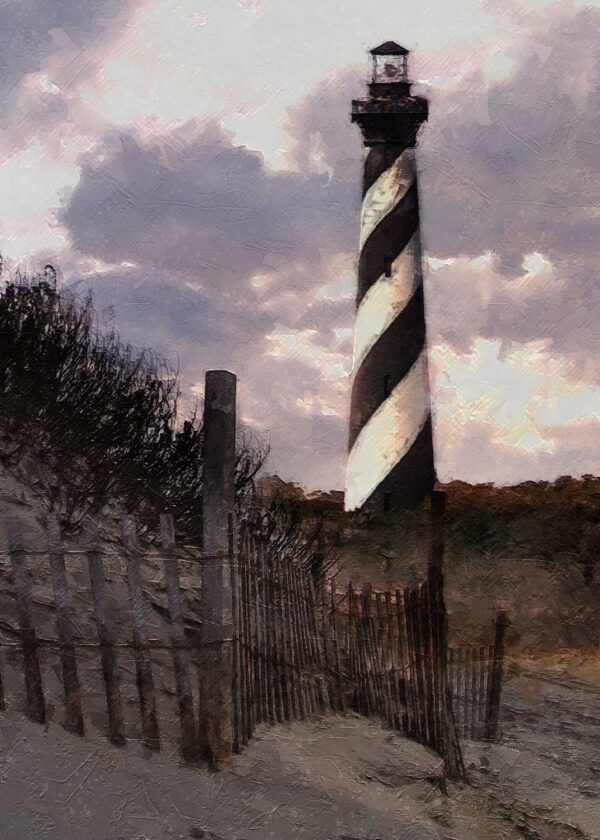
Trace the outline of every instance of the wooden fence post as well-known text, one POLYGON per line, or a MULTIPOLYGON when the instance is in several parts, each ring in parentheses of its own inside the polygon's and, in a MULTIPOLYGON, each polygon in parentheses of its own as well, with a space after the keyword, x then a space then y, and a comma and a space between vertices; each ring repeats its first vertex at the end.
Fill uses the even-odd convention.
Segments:
POLYGON ((239 543, 240 548, 236 556, 237 584, 237 612, 235 619, 237 629, 239 658, 239 677, 238 681, 240 698, 240 747, 246 745, 251 734, 249 704, 250 705, 249 687, 248 628, 246 618, 247 582, 246 567, 246 555, 245 551, 247 523, 242 522, 239 543))
POLYGON ((487 686, 486 673, 487 675, 486 662, 486 652, 487 648, 481 645, 478 650, 478 657, 479 661, 478 665, 479 677, 478 708, 478 731, 477 738, 479 739, 483 737, 485 729, 487 686))
POLYGON ((203 647, 202 652, 202 666, 201 731, 210 751, 213 767, 218 770, 225 768, 231 761, 233 746, 232 648, 233 636, 233 613, 229 543, 229 516, 234 513, 235 494, 236 376, 228 371, 214 370, 206 372, 203 438, 203 548, 201 610, 203 647))
POLYGON ((4 687, 2 673, 2 666, 0 661, 0 711, 6 711, 6 704, 5 700, 4 687))
POLYGON ((192 694, 185 652, 186 644, 179 573, 176 556, 176 545, 174 525, 172 514, 168 513, 160 515, 161 545, 164 556, 165 579, 169 613, 171 641, 180 727, 181 754, 184 759, 191 760, 197 757, 197 737, 192 694))
POLYGON ((318 706, 322 712, 331 710, 332 705, 327 684, 327 666, 324 639, 320 636, 318 618, 322 608, 322 600, 318 596, 311 572, 310 571, 300 578, 305 581, 306 586, 305 599, 305 610, 309 624, 309 645, 312 659, 318 669, 318 673, 315 679, 315 684, 318 706))
POLYGON ((100 646, 102 668, 106 697, 110 739, 115 745, 122 746, 126 742, 124 727, 121 696, 118 672, 112 636, 106 614, 104 574, 102 559, 99 549, 99 540, 97 523, 89 515, 84 522, 86 549, 97 630, 100 646))
POLYGON ((275 581, 272 552, 265 545, 262 557, 265 569, 267 585, 269 618, 268 624, 270 641, 271 679, 275 705, 275 718, 277 722, 282 722, 286 719, 284 695, 281 678, 278 611, 276 601, 278 594, 275 589, 275 581))
POLYGON ((21 637, 21 644, 24 664, 27 705, 27 714, 33 720, 40 723, 46 723, 46 712, 40 666, 38 656, 38 649, 36 633, 32 622, 29 583, 27 577, 26 553, 24 548, 21 523, 12 518, 7 521, 7 532, 12 570, 16 594, 17 611, 21 637))
POLYGON ((404 729, 407 735, 414 737, 417 732, 417 717, 414 682, 412 677, 410 648, 408 641, 408 628, 406 611, 407 607, 404 594, 400 589, 396 587, 395 591, 396 607, 396 618, 398 626, 398 654, 401 670, 401 695, 405 704, 405 713, 403 717, 404 729))
POLYGON ((243 735, 242 714, 242 664, 239 613, 240 584, 236 540, 235 525, 233 513, 230 513, 228 519, 228 546, 231 578, 232 600, 233 636, 232 649, 232 679, 233 725, 233 750, 237 753, 241 752, 243 735))
POLYGON ((506 628, 509 622, 506 612, 500 610, 495 620, 495 635, 493 647, 493 654, 488 675, 488 685, 485 740, 496 740, 499 735, 499 715, 503 673, 504 655, 504 636, 506 628))
POLYGON ((146 635, 143 600, 139 568, 141 553, 138 545, 136 524, 133 516, 126 516, 123 521, 123 538, 126 555, 126 574, 131 606, 132 634, 136 668, 136 680, 140 705, 144 743, 149 749, 160 750, 160 737, 154 685, 146 635))
POLYGON ((76 661, 73 628, 69 606, 64 557, 59 516, 54 513, 48 513, 47 521, 48 546, 56 611, 56 621, 61 651, 61 664, 65 701, 65 727, 79 735, 84 736, 84 724, 81 701, 81 692, 76 661))
POLYGON ((478 694, 478 649, 473 647, 471 651, 471 730, 470 738, 477 739, 478 694))
POLYGON ((402 729, 401 703, 398 687, 399 666, 397 654, 398 653, 397 634, 397 623, 395 619, 396 615, 392 610, 392 594, 390 590, 386 590, 383 597, 385 606, 384 610, 385 622, 386 643, 389 657, 390 668, 388 684, 391 700, 391 719, 390 721, 392 728, 402 729))
POLYGON ((251 648, 252 642, 250 618, 249 547, 248 525, 244 523, 241 536, 241 550, 239 558, 240 584, 240 625, 242 629, 243 675, 243 706, 245 723, 244 738, 246 744, 254 731, 255 722, 254 699, 253 693, 254 681, 254 672, 252 652, 251 648))
POLYGON ((293 680, 293 670, 291 666, 290 648, 288 641, 287 611, 285 607, 283 578, 281 570, 282 562, 280 555, 271 550, 270 555, 270 562, 272 566, 274 578, 276 613, 278 655, 280 674, 280 681, 282 693, 285 720, 290 721, 296 717, 297 692, 293 680))
MULTIPOLYGON (((333 655, 333 666, 335 673, 335 677, 337 692, 337 708, 345 713, 346 711, 346 684, 343 672, 340 651, 340 642, 338 639, 339 612, 336 608, 335 600, 336 592, 334 579, 332 579, 330 585, 330 608, 332 635, 333 655)), ((343 647, 344 641, 344 633, 342 629, 341 637, 341 644, 343 647)), ((325 602, 323 606, 324 614, 327 608, 325 602)))
POLYGON ((361 660, 359 656, 359 642, 358 625, 356 609, 356 594, 354 588, 354 583, 351 579, 348 584, 347 596, 348 604, 348 646, 347 644, 350 667, 350 673, 352 693, 351 694, 351 707, 360 713, 364 713, 365 705, 363 701, 363 694, 361 660))
POLYGON ((428 569, 428 582, 432 615, 435 625, 436 650, 434 655, 437 674, 438 699, 440 710, 439 752, 444 757, 447 773, 451 778, 463 779, 465 775, 464 765, 454 715, 451 692, 448 680, 447 618, 443 590, 444 519, 445 511, 445 493, 441 491, 433 491, 431 495, 430 540, 430 549, 428 569))

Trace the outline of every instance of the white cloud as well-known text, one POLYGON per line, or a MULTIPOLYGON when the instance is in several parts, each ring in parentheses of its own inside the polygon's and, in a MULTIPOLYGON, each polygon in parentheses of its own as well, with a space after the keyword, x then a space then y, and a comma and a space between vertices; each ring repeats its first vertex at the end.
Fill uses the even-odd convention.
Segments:
MULTIPOLYGON (((59 249, 65 276, 94 285, 101 311, 114 304, 116 326, 137 344, 151 344, 181 365, 190 401, 207 367, 229 367, 239 372, 242 415, 271 432, 274 469, 309 486, 340 487, 343 480, 360 194, 361 140, 349 121, 350 99, 364 91, 367 48, 391 37, 418 46, 411 56, 413 77, 430 81, 431 115, 419 151, 429 333, 435 364, 436 440, 440 475, 499 481, 597 469, 594 409, 599 381, 598 157, 600 53, 597 42, 598 11, 587 4, 577 15, 561 4, 469 0, 428 4, 324 0, 316 5, 219 0, 117 4, 101 0, 59 4, 63 17, 47 17, 53 4, 28 4, 41 12, 27 16, 30 51, 17 54, 5 96, 5 122, 0 134, 3 250, 13 257, 59 249), (58 225, 53 208, 62 204, 58 225)), ((15 16, 19 4, 9 2, 4 31, 15 16)))
POLYGON ((528 466, 536 471, 530 478, 553 478, 564 473, 600 470, 600 456, 592 448, 593 434, 600 432, 600 385, 572 381, 569 376, 569 366, 565 359, 554 357, 543 342, 515 345, 503 356, 500 342, 477 339, 469 353, 458 353, 447 345, 436 345, 431 352, 431 371, 436 438, 439 460, 439 477, 446 481, 451 478, 509 483, 525 479, 528 466), (566 450, 564 444, 569 433, 586 445, 574 463, 572 447, 566 450))

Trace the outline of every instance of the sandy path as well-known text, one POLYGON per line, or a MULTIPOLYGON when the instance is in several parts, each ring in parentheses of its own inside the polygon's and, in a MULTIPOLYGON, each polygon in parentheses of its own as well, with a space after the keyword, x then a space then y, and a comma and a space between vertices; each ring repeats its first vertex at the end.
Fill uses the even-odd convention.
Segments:
POLYGON ((488 811, 483 793, 453 786, 447 799, 439 791, 439 758, 425 749, 360 718, 336 718, 263 730, 227 772, 217 775, 201 769, 180 766, 173 754, 150 755, 134 743, 120 750, 99 739, 78 739, 51 723, 46 730, 12 713, 0 716, 0 812, 3 816, 2 840, 161 840, 165 838, 195 838, 234 840, 420 840, 480 840, 497 837, 509 840, 525 837, 502 816, 488 811))
POLYGON ((522 813, 523 820, 531 829, 542 824, 546 826, 543 838, 581 837, 600 838, 600 693, 591 686, 564 683, 531 675, 521 674, 508 679, 503 692, 502 739, 498 745, 488 745, 472 742, 463 745, 466 762, 473 780, 504 803, 509 803, 512 811, 522 813), (577 831, 568 832, 569 825, 577 831))

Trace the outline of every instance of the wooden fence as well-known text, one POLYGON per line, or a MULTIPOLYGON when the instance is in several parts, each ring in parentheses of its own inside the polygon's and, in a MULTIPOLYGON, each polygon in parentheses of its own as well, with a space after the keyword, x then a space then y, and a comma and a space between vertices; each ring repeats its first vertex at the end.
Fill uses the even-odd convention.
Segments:
POLYGON ((291 557, 275 550, 266 540, 251 534, 247 527, 242 526, 234 604, 235 619, 234 652, 234 747, 237 751, 248 742, 257 724, 264 722, 273 723, 305 718, 331 709, 327 667, 319 617, 318 603, 311 575, 291 557))
POLYGON ((461 755, 446 676, 445 614, 435 591, 434 576, 430 574, 429 579, 419 586, 376 593, 368 585, 357 591, 352 582, 345 593, 338 593, 333 586, 324 595, 330 606, 325 615, 327 646, 335 666, 336 686, 335 697, 340 710, 350 708, 365 715, 376 715, 391 728, 400 730, 408 736, 432 747, 445 759, 449 774, 456 777, 463 774, 461 755))
POLYGON ((368 585, 359 590, 351 583, 343 592, 336 588, 334 580, 325 581, 317 588, 310 573, 294 559, 274 550, 259 534, 252 534, 244 524, 234 580, 234 675, 233 696, 234 750, 239 751, 248 741, 257 725, 306 718, 317 713, 354 711, 381 719, 387 726, 434 748, 445 760, 449 775, 459 778, 464 773, 458 737, 493 738, 497 736, 501 678, 503 618, 498 618, 496 640, 484 664, 485 681, 462 677, 460 699, 482 726, 466 728, 459 701, 459 721, 455 716, 456 678, 462 672, 462 651, 450 651, 451 663, 449 667, 441 576, 435 566, 430 566, 427 580, 418 586, 375 593, 368 585))
POLYGON ((389 592, 374 592, 368 586, 358 592, 351 583, 346 591, 339 593, 332 581, 324 582, 318 592, 310 575, 289 559, 270 551, 261 539, 244 533, 239 557, 240 599, 237 608, 236 660, 241 662, 240 681, 235 687, 236 749, 248 741, 255 724, 304 718, 316 712, 353 710, 368 716, 376 716, 390 726, 436 749, 445 760, 449 775, 457 777, 464 773, 446 677, 445 611, 434 572, 422 586, 389 592))
POLYGON ((118 746, 135 737, 155 751, 176 740, 185 761, 209 758, 219 770, 249 741, 258 724, 273 724, 330 712, 354 711, 373 717, 434 749, 443 757, 449 777, 464 777, 459 737, 497 737, 505 618, 499 616, 492 650, 448 652, 442 573, 444 494, 433 493, 428 576, 422 584, 383 593, 352 585, 338 591, 334 581, 315 581, 307 560, 249 523, 234 523, 235 377, 226 371, 209 371, 205 396, 203 550, 194 554, 177 547, 172 516, 161 516, 159 550, 141 551, 133 516, 123 518, 120 541, 101 539, 97 520, 86 518, 83 549, 64 551, 59 517, 48 514, 46 549, 29 546, 16 519, 7 523, 8 551, 0 566, 6 585, 0 588, 0 645, 6 662, 0 664, 0 709, 5 707, 4 684, 32 719, 44 724, 52 706, 64 705, 63 725, 79 735, 99 725, 118 746))
POLYGON ((504 635, 507 624, 507 616, 502 610, 496 617, 493 644, 482 646, 472 646, 449 649, 449 671, 448 675, 457 730, 461 737, 476 740, 496 740, 499 735, 499 715, 504 662, 504 635))
POLYGON ((48 689, 52 707, 64 702, 64 727, 82 736, 91 723, 103 718, 108 738, 118 746, 126 743, 127 718, 132 735, 151 749, 161 749, 161 732, 154 672, 160 670, 162 721, 178 721, 177 737, 183 758, 193 759, 199 756, 198 692, 191 689, 190 666, 198 671, 200 645, 197 634, 184 626, 180 573, 182 561, 195 567, 195 576, 199 583, 200 557, 178 557, 171 515, 161 517, 162 551, 153 554, 151 560, 139 550, 133 517, 124 518, 121 546, 101 544, 97 523, 89 518, 85 524, 85 549, 64 551, 58 517, 50 514, 47 522, 48 551, 36 551, 26 548, 21 525, 15 518, 7 522, 8 554, 1 563, 4 582, 0 618, 0 646, 4 661, 0 670, 0 708, 6 707, 4 670, 12 672, 11 693, 20 701, 20 692, 15 672, 21 669, 24 683, 23 702, 29 718, 44 724, 48 717, 48 689), (148 582, 142 579, 141 567, 144 561, 147 568, 162 566, 162 579, 154 581, 155 596, 149 597, 148 582), (104 696, 104 713, 100 707, 97 688, 100 683, 104 696), (87 583, 83 579, 81 561, 87 566, 87 583), (77 598, 78 610, 73 609, 73 595, 77 598), (138 721, 131 710, 138 706, 138 721))
MULTIPOLYGON (((420 586, 381 592, 351 584, 341 591, 331 579, 316 586, 311 572, 294 556, 290 556, 242 523, 237 550, 231 532, 229 558, 233 601, 231 690, 232 746, 239 753, 260 723, 275 724, 325 713, 354 711, 381 719, 385 725, 434 748, 446 761, 449 776, 463 775, 459 738, 497 738, 503 654, 504 613, 498 615, 493 645, 447 650, 443 600, 434 568, 420 586)), ((171 515, 161 516, 161 548, 152 554, 154 596, 142 574, 149 561, 138 545, 133 517, 123 521, 121 550, 101 544, 96 521, 86 520, 84 550, 64 552, 57 516, 47 517, 47 552, 28 552, 17 521, 8 523, 10 590, 4 586, 0 631, 0 647, 22 674, 25 711, 34 721, 46 722, 49 686, 53 705, 63 702, 63 726, 81 736, 102 717, 109 740, 121 746, 132 736, 154 750, 160 749, 166 724, 170 741, 177 740, 184 760, 195 760, 208 754, 201 712, 206 705, 202 633, 197 614, 183 599, 200 604, 200 556, 190 557, 178 552, 171 515), (85 599, 92 623, 81 629, 82 614, 75 616, 72 605, 74 570, 66 571, 65 554, 72 565, 73 556, 87 567, 87 585, 78 577, 77 601, 85 599), (32 588, 42 586, 51 582, 53 634, 47 617, 41 634, 35 626, 41 597, 32 598, 32 588), (188 585, 182 589, 180 579, 182 564, 187 565, 188 585), (13 603, 15 622, 6 617, 7 599, 13 603), (104 697, 101 710, 97 688, 100 677, 104 697), (60 693, 51 675, 60 671, 60 693)), ((6 706, 0 667, 0 709, 6 706)))

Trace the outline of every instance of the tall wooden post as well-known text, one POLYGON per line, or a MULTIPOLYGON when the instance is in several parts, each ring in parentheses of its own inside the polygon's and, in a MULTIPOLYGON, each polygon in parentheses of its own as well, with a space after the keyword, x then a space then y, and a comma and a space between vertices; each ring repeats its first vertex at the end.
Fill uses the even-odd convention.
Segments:
POLYGON ((463 760, 455 722, 448 676, 447 618, 443 590, 444 521, 445 509, 445 493, 441 491, 432 491, 431 498, 430 541, 428 575, 431 608, 434 620, 432 624, 433 637, 432 654, 434 669, 434 684, 436 696, 436 704, 440 710, 440 730, 437 734, 437 750, 444 758, 447 772, 450 778, 461 779, 465 776, 463 760))
POLYGON ((102 555, 100 551, 99 530, 96 522, 90 515, 84 519, 84 529, 86 550, 98 637, 100 646, 101 663, 106 697, 110 740, 118 747, 126 743, 119 675, 111 628, 106 609, 105 581, 102 555))
POLYGON ((65 727, 83 737, 84 731, 84 722, 81 703, 81 692, 77 667, 72 620, 70 611, 59 515, 51 512, 47 516, 48 546, 56 612, 56 620, 61 650, 61 663, 65 701, 65 727))
POLYGON ((203 558, 201 603, 202 625, 202 661, 201 740, 208 745, 213 766, 218 770, 225 768, 231 760, 233 747, 232 647, 233 637, 232 582, 229 546, 229 517, 234 513, 235 489, 236 389, 236 376, 228 371, 207 371, 205 381, 203 467, 204 484, 203 493, 203 558))
POLYGON ((504 635, 509 622, 505 611, 500 611, 497 615, 495 621, 495 635, 493 649, 493 655, 490 665, 488 680, 487 706, 485 732, 485 740, 497 740, 499 736, 499 717, 504 661, 504 635))
POLYGON ((197 754, 197 737, 195 729, 195 719, 193 701, 186 656, 186 641, 179 573, 176 555, 176 543, 173 516, 169 513, 160 515, 161 543, 164 556, 165 578, 170 621, 171 640, 180 726, 181 753, 184 759, 193 760, 197 754))
POLYGON ((33 720, 40 723, 46 723, 46 711, 39 658, 36 632, 33 624, 27 564, 21 524, 18 520, 10 518, 7 522, 7 533, 12 572, 14 581, 18 619, 19 623, 25 676, 27 707, 27 714, 33 720))
POLYGON ((133 516, 126 516, 123 522, 123 538, 126 555, 126 571, 131 607, 133 645, 136 668, 136 678, 142 721, 143 743, 151 749, 160 749, 160 736, 156 705, 156 699, 146 632, 141 580, 139 568, 141 557, 141 553, 137 538, 137 528, 133 516))

